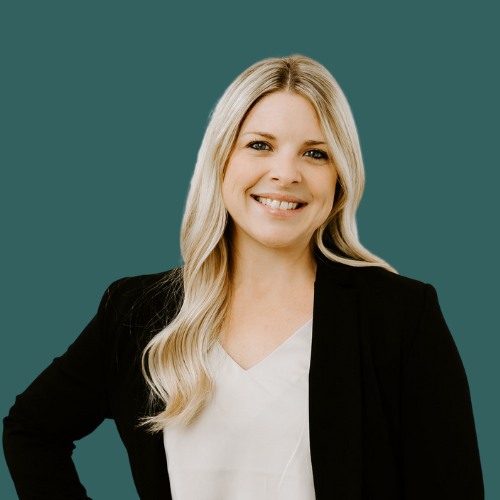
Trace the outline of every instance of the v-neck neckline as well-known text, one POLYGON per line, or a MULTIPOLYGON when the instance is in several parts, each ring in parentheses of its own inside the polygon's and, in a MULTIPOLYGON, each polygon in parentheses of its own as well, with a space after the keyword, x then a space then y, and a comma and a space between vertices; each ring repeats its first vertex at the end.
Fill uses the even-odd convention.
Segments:
POLYGON ((277 352, 283 349, 283 346, 287 345, 291 339, 295 337, 313 321, 313 318, 311 318, 275 349, 265 357, 253 366, 246 370, 237 363, 227 352, 218 340, 216 343, 224 356, 229 362, 237 367, 241 372, 246 373, 252 372, 260 366, 267 360, 273 356, 277 352))

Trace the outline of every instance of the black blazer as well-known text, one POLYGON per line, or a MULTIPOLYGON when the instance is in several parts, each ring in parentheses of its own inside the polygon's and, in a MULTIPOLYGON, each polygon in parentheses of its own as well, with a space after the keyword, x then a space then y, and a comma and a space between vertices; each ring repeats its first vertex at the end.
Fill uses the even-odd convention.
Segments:
MULTIPOLYGON (((392 273, 379 267, 353 267, 332 262, 317 255, 309 391, 310 447, 316 498, 322 500, 484 500, 483 479, 468 382, 459 353, 441 312, 435 288, 431 285, 392 273)), ((143 301, 145 289, 165 277, 165 273, 119 279, 111 285, 103 296, 96 315, 65 353, 53 361, 16 400, 4 421, 3 444, 6 460, 20 499, 87 499, 71 458, 74 442, 93 432, 106 418, 114 420, 129 457, 134 481, 140 498, 144 500, 168 500, 171 496, 162 434, 151 435, 134 427, 138 416, 145 414, 147 391, 139 366, 139 355, 149 339, 147 324, 166 304, 169 320, 179 298, 169 291, 153 292, 143 301)))

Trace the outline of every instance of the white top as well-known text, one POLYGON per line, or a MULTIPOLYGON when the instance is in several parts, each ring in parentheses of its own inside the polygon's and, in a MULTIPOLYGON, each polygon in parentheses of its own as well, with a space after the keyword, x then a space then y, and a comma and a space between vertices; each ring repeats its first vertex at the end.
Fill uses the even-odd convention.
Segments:
POLYGON ((312 335, 312 318, 268 356, 248 370, 241 368, 227 353, 218 342, 208 356, 216 374, 214 394, 197 422, 184 429, 173 426, 164 428, 164 441, 172 496, 174 500, 315 500, 309 441, 309 387, 308 383, 312 335))

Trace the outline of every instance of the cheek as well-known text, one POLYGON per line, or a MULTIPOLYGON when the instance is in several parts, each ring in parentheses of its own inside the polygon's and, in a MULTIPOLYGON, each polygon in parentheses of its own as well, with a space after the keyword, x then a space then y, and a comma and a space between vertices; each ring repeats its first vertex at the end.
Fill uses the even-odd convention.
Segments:
POLYGON ((224 197, 229 196, 233 190, 233 186, 238 177, 237 172, 238 167, 235 161, 231 160, 228 165, 226 169, 222 185, 222 191, 224 197))
POLYGON ((322 200, 325 206, 331 208, 333 206, 336 186, 337 182, 337 174, 330 172, 324 172, 323 175, 319 175, 315 177, 313 182, 314 186, 311 183, 311 189, 314 189, 315 197, 322 200))
POLYGON ((237 161, 237 159, 233 159, 228 165, 222 185, 222 194, 224 202, 229 211, 234 213, 234 211, 238 209, 241 199, 245 194, 245 171, 246 171, 241 162, 237 161))
POLYGON ((252 187, 259 180, 258 170, 257 166, 252 164, 250 159, 242 157, 234 157, 229 164, 227 168, 223 184, 223 190, 226 184, 226 192, 231 191, 232 195, 244 195, 246 190, 252 187))

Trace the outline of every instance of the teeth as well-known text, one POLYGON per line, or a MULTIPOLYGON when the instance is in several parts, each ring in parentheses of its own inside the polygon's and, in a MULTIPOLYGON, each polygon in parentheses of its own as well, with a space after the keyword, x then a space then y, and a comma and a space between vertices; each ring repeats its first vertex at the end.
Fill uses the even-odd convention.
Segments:
POLYGON ((269 205, 273 208, 278 208, 282 210, 289 210, 296 209, 298 203, 286 202, 281 202, 278 200, 273 200, 269 198, 263 198, 256 196, 256 200, 263 204, 269 205))

